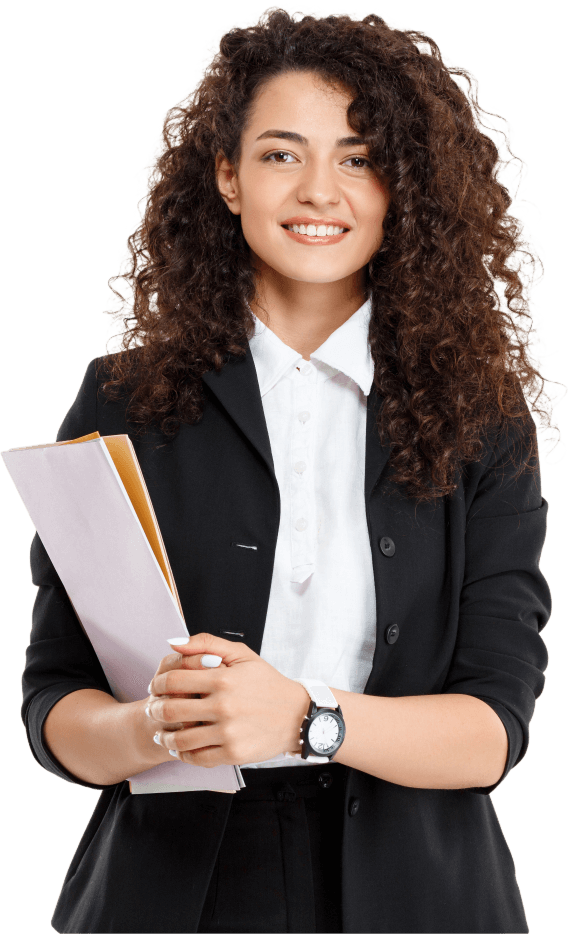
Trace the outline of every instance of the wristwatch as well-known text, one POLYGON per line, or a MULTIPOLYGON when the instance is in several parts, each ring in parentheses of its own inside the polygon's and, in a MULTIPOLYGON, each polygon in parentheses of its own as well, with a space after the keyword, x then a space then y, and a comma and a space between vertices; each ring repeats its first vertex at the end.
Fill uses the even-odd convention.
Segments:
POLYGON ((299 741, 302 746, 301 755, 296 754, 296 758, 308 759, 314 758, 318 761, 331 761, 343 742, 346 734, 346 726, 340 707, 328 686, 320 680, 301 678, 297 678, 293 680, 303 685, 311 699, 307 714, 304 718, 300 732, 301 736, 299 741))

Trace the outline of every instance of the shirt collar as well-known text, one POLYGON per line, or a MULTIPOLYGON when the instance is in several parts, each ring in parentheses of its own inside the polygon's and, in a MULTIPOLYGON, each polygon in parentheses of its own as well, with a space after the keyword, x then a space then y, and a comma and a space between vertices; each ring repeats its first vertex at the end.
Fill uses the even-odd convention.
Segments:
MULTIPOLYGON (((371 311, 371 299, 367 299, 359 309, 328 337, 324 343, 311 354, 311 358, 323 363, 334 370, 342 372, 358 384, 366 397, 370 393, 374 376, 374 366, 368 342, 368 329, 371 311)), ((302 355, 287 345, 252 312, 255 323, 255 332, 249 342, 258 378, 261 396, 265 395, 277 382, 302 361, 302 355)))

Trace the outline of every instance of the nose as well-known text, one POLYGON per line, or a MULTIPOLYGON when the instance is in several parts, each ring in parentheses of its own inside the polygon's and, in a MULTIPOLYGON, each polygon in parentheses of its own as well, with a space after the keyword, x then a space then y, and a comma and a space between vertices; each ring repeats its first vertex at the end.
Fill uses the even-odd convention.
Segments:
POLYGON ((299 202, 312 204, 320 209, 330 204, 337 204, 341 198, 339 182, 333 166, 326 159, 313 159, 305 166, 298 181, 297 196, 299 202))

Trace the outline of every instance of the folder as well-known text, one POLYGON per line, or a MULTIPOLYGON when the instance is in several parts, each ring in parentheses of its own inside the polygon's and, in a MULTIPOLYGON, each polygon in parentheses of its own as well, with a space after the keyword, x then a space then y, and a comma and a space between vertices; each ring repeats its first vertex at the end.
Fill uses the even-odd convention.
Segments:
MULTIPOLYGON (((95 650, 115 698, 123 703, 143 698, 162 657, 168 653, 167 638, 179 633, 189 635, 162 536, 135 450, 127 434, 101 437, 98 431, 76 439, 4 451, 2 457, 45 548, 65 588, 78 619, 95 650)), ((128 778, 132 794, 206 790, 233 793, 245 785, 239 765, 222 765, 210 768, 173 760, 128 778)))

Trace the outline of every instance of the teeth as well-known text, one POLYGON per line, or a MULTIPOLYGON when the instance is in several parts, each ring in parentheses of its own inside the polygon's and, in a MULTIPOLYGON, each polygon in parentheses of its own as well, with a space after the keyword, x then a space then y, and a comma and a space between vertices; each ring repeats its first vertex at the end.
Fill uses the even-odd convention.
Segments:
POLYGON ((294 224, 295 225, 285 225, 290 229, 297 233, 304 234, 310 236, 316 236, 320 237, 337 235, 342 232, 344 228, 337 226, 314 225, 310 224, 306 226, 302 224, 298 225, 294 224))

